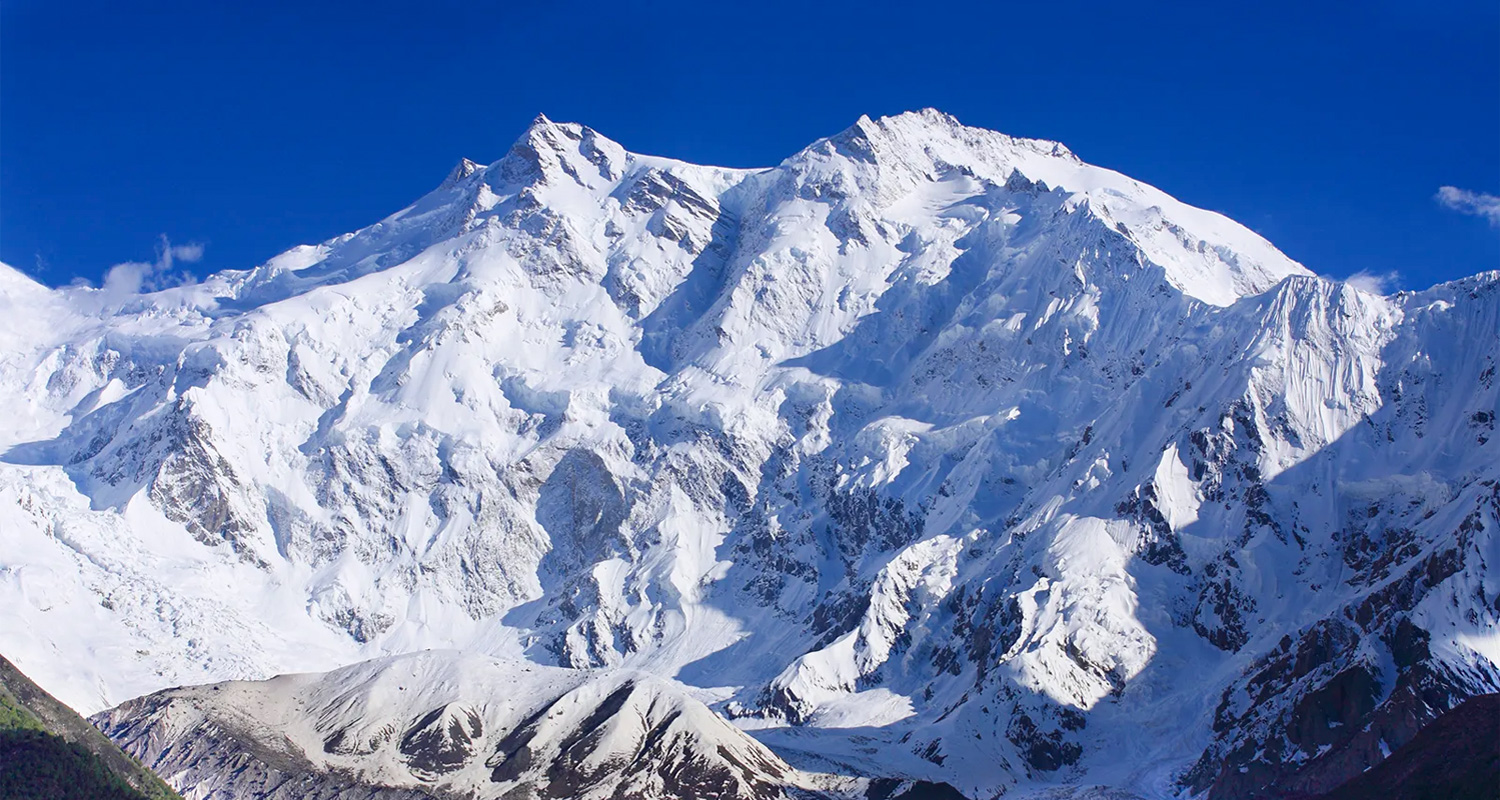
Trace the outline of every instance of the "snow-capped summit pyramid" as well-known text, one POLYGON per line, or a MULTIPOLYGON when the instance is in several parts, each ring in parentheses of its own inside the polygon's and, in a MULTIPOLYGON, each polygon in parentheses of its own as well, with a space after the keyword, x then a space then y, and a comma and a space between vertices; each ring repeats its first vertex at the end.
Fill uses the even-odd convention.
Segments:
MULTIPOLYGON (((1493 563, 1500 519, 1495 366, 1500 347, 1500 272, 1386 298, 1318 277, 1230 220, 1083 161, 1061 145, 962 126, 930 109, 876 120, 863 119, 768 169, 722 169, 631 153, 585 126, 539 118, 489 166, 463 160, 433 192, 371 226, 245 270, 142 296, 88 288, 48 289, 0 267, 0 649, 50 691, 90 712, 172 686, 339 668, 437 647, 573 672, 566 679, 603 698, 624 674, 673 680, 662 731, 702 725, 696 697, 776 752, 715 728, 661 761, 725 751, 737 786, 890 792, 925 780, 974 797, 1096 784, 1152 798, 1208 792, 1214 798, 1322 792, 1378 760, 1462 697, 1500 689, 1500 585, 1493 563), (822 774, 813 785, 767 775, 822 774)), ((429 770, 374 760, 357 779, 392 788, 447 781, 429 770)), ((250 728, 297 743, 326 720, 301 722, 279 705, 250 728)), ((128 729, 189 695, 162 695, 112 713, 109 724, 128 729)), ((503 739, 485 696, 448 697, 503 739)), ((467 716, 428 720, 433 731, 466 731, 467 716)), ((429 708, 386 703, 381 715, 428 714, 429 708)), ((489 773, 465 760, 465 792, 489 773)), ((169 765, 203 780, 205 765, 169 765)))

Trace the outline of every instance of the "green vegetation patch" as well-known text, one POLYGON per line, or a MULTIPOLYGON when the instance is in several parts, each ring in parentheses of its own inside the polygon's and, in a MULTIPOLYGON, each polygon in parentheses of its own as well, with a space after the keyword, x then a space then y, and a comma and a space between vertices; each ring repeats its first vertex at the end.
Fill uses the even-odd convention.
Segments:
POLYGON ((45 731, 43 724, 30 712, 18 703, 8 692, 0 691, 0 731, 10 732, 27 730, 36 731, 45 731))
POLYGON ((7 660, 0 656, 0 800, 181 800, 179 795, 130 755, 123 752, 87 721, 24 676, 7 660))
POLYGON ((9 800, 148 800, 148 796, 135 790, 83 747, 68 742, 59 737, 34 728, 13 727, 0 731, 0 796, 9 800))

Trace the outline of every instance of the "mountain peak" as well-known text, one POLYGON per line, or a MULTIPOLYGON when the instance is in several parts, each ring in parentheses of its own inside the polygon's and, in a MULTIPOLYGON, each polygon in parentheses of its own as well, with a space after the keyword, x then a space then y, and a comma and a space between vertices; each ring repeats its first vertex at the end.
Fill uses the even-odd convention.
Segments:
POLYGON ((575 123, 555 123, 543 114, 538 114, 512 145, 511 153, 531 151, 542 152, 565 147, 569 140, 577 141, 580 137, 581 126, 575 123))
POLYGON ((582 183, 587 183, 579 171, 586 165, 608 179, 619 178, 619 165, 628 154, 622 147, 588 127, 577 123, 561 123, 551 120, 544 114, 538 114, 499 163, 503 165, 502 175, 508 179, 525 182, 546 181, 560 173, 582 183))
POLYGON ((1056 141, 1013 136, 992 130, 964 125, 957 117, 931 107, 873 118, 863 114, 850 128, 829 139, 838 142, 855 142, 859 140, 882 140, 889 143, 927 148, 945 142, 983 151, 995 149, 1018 150, 1079 162, 1077 157, 1064 145, 1056 141))
POLYGON ((955 116, 932 107, 926 107, 921 109, 907 111, 892 115, 886 115, 876 118, 881 122, 908 121, 921 124, 943 127, 958 128, 965 127, 955 116))
POLYGON ((467 158, 461 158, 451 171, 440 188, 449 188, 479 171, 483 169, 481 165, 467 158))

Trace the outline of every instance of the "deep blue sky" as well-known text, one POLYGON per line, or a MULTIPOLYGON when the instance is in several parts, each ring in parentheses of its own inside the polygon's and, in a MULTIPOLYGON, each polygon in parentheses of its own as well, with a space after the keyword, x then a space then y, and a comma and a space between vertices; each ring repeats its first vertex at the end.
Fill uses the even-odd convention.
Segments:
POLYGON ((972 125, 1062 141, 1091 163, 1111 167, 1243 222, 1316 271, 1337 276, 1398 271, 1407 289, 1500 266, 1500 227, 1441 207, 1433 197, 1441 185, 1500 195, 1500 4, 1490 0, 1256 3, 1215 4, 1089 3, 539 3, 490 5, 427 0, 405 4, 86 3, 0 0, 0 259, 53 284, 98 277, 114 262, 151 259, 162 235, 207 246, 197 272, 252 266, 295 244, 318 241, 373 222, 436 186, 460 155, 487 162, 499 158, 536 113, 587 124, 635 151, 733 166, 767 166, 857 119, 932 105, 972 125))

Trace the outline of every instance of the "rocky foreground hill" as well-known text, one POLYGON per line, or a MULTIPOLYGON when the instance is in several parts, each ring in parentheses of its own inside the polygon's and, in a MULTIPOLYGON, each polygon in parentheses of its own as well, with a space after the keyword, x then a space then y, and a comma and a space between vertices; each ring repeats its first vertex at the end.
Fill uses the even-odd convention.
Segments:
POLYGON ((0 656, 0 796, 8 800, 182 800, 177 793, 78 714, 51 696, 0 656))

